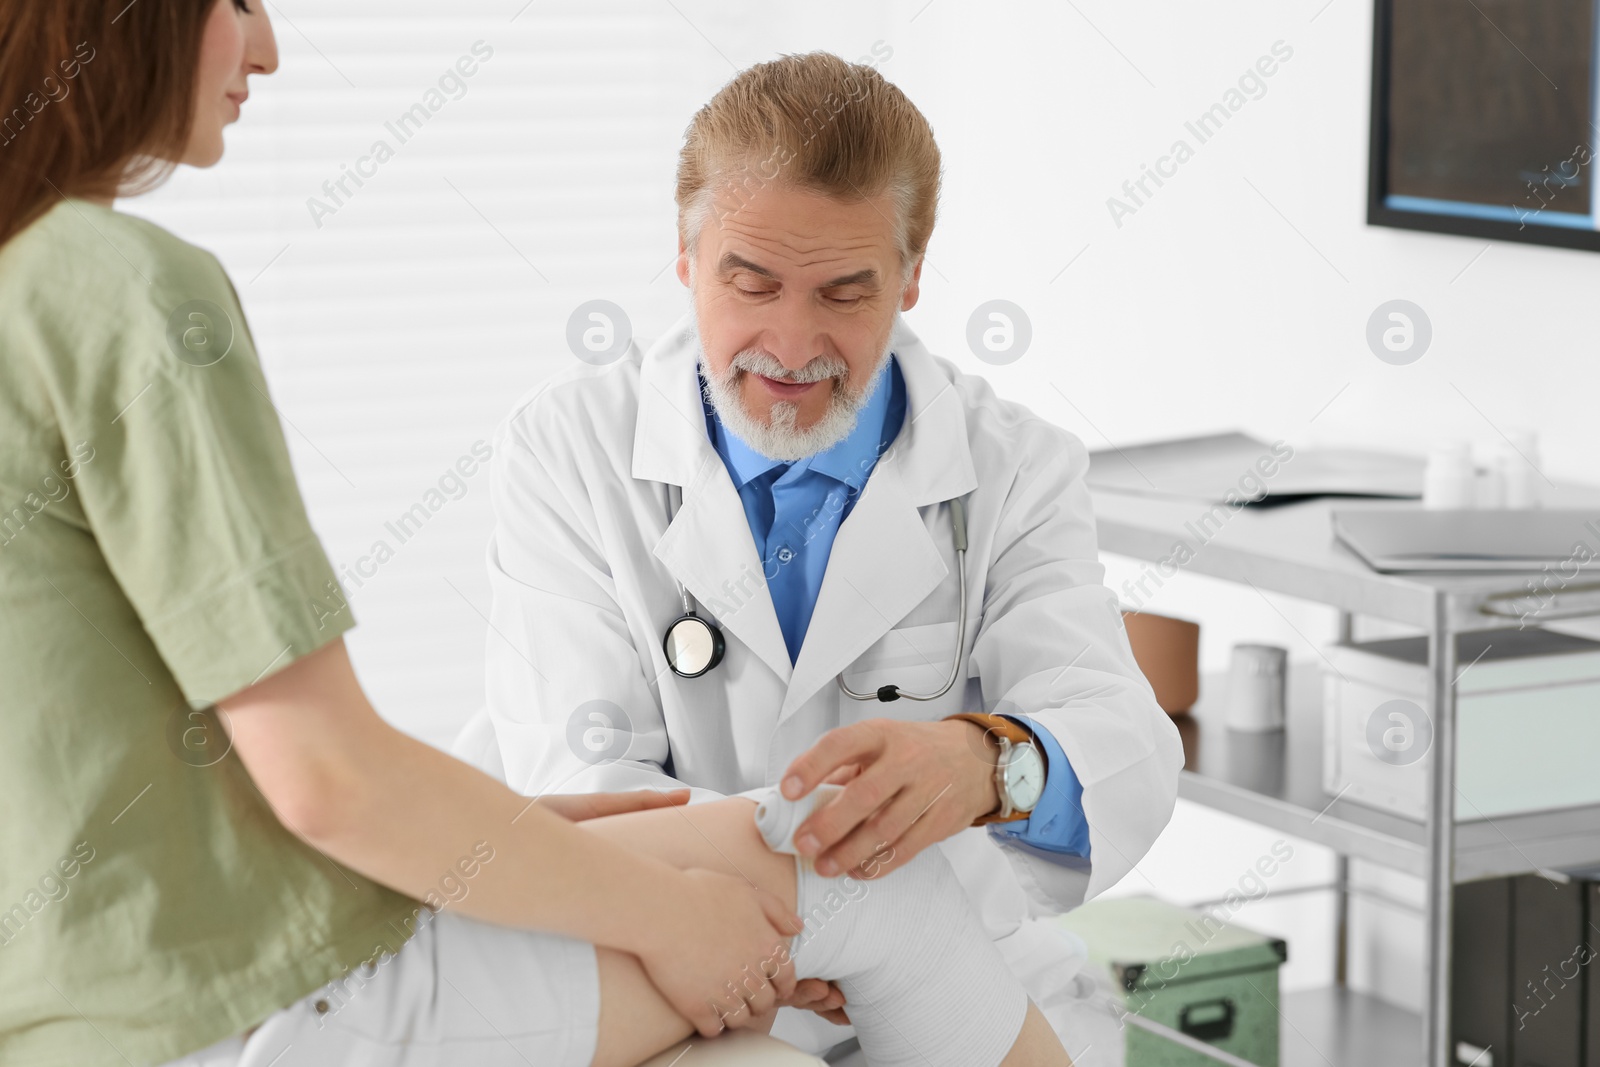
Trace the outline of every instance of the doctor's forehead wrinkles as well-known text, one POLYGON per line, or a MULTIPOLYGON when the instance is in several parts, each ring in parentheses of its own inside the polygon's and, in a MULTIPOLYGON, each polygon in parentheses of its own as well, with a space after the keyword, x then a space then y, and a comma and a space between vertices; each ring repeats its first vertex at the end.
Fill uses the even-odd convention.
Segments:
MULTIPOLYGON (((744 271, 774 279, 778 278, 777 272, 750 260, 739 254, 731 251, 725 253, 717 263, 718 273, 725 276, 738 271, 744 271)), ((868 267, 845 274, 834 276, 823 283, 825 287, 841 287, 849 285, 874 286, 880 281, 880 273, 876 268, 868 267)), ((814 264, 802 264, 803 268, 814 264)))
POLYGON ((877 258, 892 250, 892 242, 882 237, 852 235, 846 239, 808 239, 773 229, 724 225, 718 245, 723 252, 717 263, 718 270, 724 272, 731 268, 754 269, 759 273, 775 276, 784 268, 804 270, 834 266, 842 275, 861 271, 860 260, 877 258), (750 246, 747 253, 728 249, 729 244, 750 246))
POLYGON ((898 260, 898 248, 893 220, 898 209, 888 194, 843 202, 827 195, 780 185, 767 188, 751 200, 735 201, 717 194, 706 236, 715 235, 712 253, 735 252, 772 273, 783 267, 805 270, 833 266, 838 274, 848 274, 869 265, 859 260, 898 260))

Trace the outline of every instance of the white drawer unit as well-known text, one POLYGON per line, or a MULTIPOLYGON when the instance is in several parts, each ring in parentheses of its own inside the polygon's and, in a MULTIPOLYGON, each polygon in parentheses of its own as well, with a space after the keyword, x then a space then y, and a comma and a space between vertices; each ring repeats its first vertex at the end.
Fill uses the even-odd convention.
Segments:
MULTIPOLYGON (((1478 631, 1457 636, 1457 818, 1464 821, 1600 803, 1600 642, 1537 628, 1478 631)), ((1421 821, 1428 816, 1428 769, 1433 731, 1427 712, 1427 639, 1422 636, 1334 645, 1326 650, 1329 666, 1324 672, 1324 785, 1329 793, 1421 821)))

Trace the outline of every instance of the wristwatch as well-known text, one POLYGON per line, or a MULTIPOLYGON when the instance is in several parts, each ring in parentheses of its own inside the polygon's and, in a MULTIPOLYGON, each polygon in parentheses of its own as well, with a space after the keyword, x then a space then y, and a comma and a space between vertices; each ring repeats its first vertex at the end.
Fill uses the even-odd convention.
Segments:
POLYGON ((1042 796, 1045 784, 1046 770, 1044 759, 1028 728, 1002 716, 978 713, 960 713, 946 718, 971 722, 982 727, 998 741, 1001 750, 995 769, 996 788, 1000 803, 999 810, 979 817, 972 825, 1015 821, 1028 818, 1042 796))

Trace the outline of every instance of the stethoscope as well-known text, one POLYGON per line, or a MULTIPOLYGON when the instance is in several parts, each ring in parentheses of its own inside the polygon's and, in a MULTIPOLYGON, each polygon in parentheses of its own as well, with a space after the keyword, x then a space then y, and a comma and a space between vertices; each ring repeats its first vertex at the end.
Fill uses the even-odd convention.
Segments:
MULTIPOLYGON (((713 621, 697 614, 695 600, 680 579, 677 584, 684 613, 671 623, 664 634, 663 647, 670 669, 679 677, 690 679, 703 676, 716 667, 725 656, 726 642, 720 629, 713 621)), ((899 699, 926 701, 940 698, 952 688, 960 672, 966 625, 967 595, 965 564, 967 533, 963 501, 958 497, 947 501, 951 513, 952 535, 958 561, 959 607, 954 659, 948 679, 937 691, 922 694, 907 692, 892 684, 865 693, 852 690, 844 681, 842 674, 837 679, 838 686, 846 695, 856 700, 889 702, 899 699)), ((669 483, 667 516, 669 527, 675 513, 682 506, 682 488, 669 483)))

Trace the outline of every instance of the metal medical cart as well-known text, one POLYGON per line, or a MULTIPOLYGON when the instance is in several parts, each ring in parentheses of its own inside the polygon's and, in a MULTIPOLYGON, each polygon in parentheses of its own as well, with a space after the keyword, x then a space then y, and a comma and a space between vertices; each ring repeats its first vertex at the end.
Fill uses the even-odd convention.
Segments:
MULTIPOLYGON (((1321 783, 1323 734, 1318 685, 1292 673, 1287 729, 1253 738, 1226 730, 1220 700, 1201 699, 1185 732, 1187 763, 1178 787, 1184 798, 1331 849, 1337 855, 1336 882, 1319 888, 1336 893, 1336 982, 1331 988, 1290 994, 1283 1001, 1286 1043, 1295 1035, 1317 1052, 1303 1061, 1333 1067, 1423 1063, 1430 1067, 1454 1065, 1450 1013, 1452 894, 1455 883, 1495 876, 1570 868, 1600 863, 1600 805, 1489 818, 1456 807, 1456 681, 1465 665, 1456 663, 1454 634, 1512 626, 1538 602, 1527 595, 1528 574, 1378 574, 1333 538, 1329 511, 1352 503, 1325 498, 1274 507, 1231 510, 1221 505, 1207 522, 1205 504, 1096 490, 1093 495, 1101 551, 1151 563, 1170 558, 1179 539, 1199 549, 1181 570, 1334 607, 1339 611, 1339 640, 1350 642, 1358 616, 1387 620, 1424 630, 1429 642, 1429 693, 1425 709, 1434 727, 1429 772, 1430 815, 1425 822, 1412 821, 1325 793, 1321 783), (1425 992, 1421 1017, 1345 987, 1350 858, 1409 873, 1425 881, 1425 992)), ((1592 564, 1561 586, 1534 618, 1537 623, 1600 614, 1600 566, 1592 564)))

